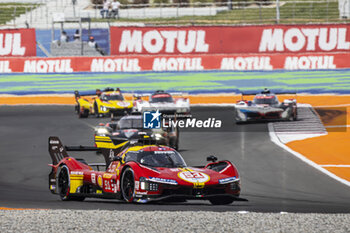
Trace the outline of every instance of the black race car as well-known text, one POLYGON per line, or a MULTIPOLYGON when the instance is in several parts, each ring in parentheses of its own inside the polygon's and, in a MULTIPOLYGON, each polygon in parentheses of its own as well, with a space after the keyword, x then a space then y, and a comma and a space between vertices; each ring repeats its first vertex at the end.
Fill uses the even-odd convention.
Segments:
POLYGON ((155 140, 157 144, 169 146, 177 150, 179 147, 179 129, 172 127, 162 127, 158 129, 147 129, 143 128, 142 119, 142 115, 129 115, 123 117, 116 121, 112 121, 105 124, 101 124, 95 128, 95 143, 96 147, 113 149, 119 146, 120 139, 126 139, 130 141, 137 141, 140 137, 147 136, 155 140))

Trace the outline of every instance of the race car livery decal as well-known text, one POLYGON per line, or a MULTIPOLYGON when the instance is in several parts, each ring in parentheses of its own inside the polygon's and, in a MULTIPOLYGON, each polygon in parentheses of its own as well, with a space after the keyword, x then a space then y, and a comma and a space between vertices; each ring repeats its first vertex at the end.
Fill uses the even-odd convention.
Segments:
POLYGON ((210 176, 202 172, 192 171, 183 171, 178 173, 178 177, 183 180, 192 183, 204 183, 210 180, 210 176))
POLYGON ((99 186, 102 188, 103 186, 102 176, 100 174, 98 177, 98 181, 97 181, 99 186))
POLYGON ((176 185, 178 184, 176 180, 170 179, 161 178, 155 177, 149 177, 149 181, 157 182, 162 183, 176 185))
POLYGON ((113 175, 114 174, 109 174, 105 173, 104 175, 103 173, 103 178, 108 179, 110 179, 113 175))
POLYGON ((91 182, 94 184, 96 184, 96 177, 95 173, 92 173, 91 176, 91 182))
POLYGON ((127 107, 131 104, 129 102, 121 101, 116 104, 122 107, 127 107))

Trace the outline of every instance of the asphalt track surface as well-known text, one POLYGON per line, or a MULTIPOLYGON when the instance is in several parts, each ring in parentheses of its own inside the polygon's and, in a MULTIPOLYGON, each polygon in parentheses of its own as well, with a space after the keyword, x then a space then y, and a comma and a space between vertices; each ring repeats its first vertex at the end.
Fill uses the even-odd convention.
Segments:
MULTIPOLYGON (((241 175, 242 187, 241 197, 247 198, 250 202, 235 202, 231 205, 223 206, 214 206, 206 201, 189 201, 185 203, 167 204, 129 204, 115 200, 88 199, 83 202, 62 202, 57 195, 52 195, 48 189, 48 179, 50 158, 48 152, 48 137, 55 135, 60 137, 65 145, 93 145, 93 126, 108 120, 94 118, 80 119, 74 114, 72 106, 0 106, 0 207, 54 209, 78 209, 127 210, 144 211, 148 210, 185 211, 222 211, 293 212, 344 213, 350 212, 350 188, 332 179, 301 161, 271 142, 265 123, 241 125, 236 126, 232 119, 232 108, 193 108, 193 115, 201 118, 212 117, 212 113, 223 120, 226 129, 222 132, 212 131, 202 132, 182 131, 180 138, 180 151, 189 166, 206 164, 205 158, 213 153, 221 159, 227 159, 235 163, 241 175)), ((78 157, 85 158, 87 162, 102 162, 103 158, 92 153, 80 155, 78 157)))

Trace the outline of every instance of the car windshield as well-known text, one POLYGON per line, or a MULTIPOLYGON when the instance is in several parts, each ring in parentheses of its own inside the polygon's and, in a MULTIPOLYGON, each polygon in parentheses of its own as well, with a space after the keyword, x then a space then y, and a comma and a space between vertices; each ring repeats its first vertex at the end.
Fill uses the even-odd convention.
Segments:
POLYGON ((265 104, 270 105, 277 104, 278 102, 276 97, 272 97, 274 98, 255 98, 253 101, 254 104, 265 104))
POLYGON ((142 151, 131 151, 127 153, 125 158, 125 162, 131 161, 135 161, 146 166, 157 167, 165 167, 170 168, 185 167, 187 166, 182 157, 178 152, 174 151, 146 151, 140 150, 142 151))
POLYGON ((143 128, 142 124, 142 120, 140 119, 121 119, 118 123, 119 129, 141 129, 143 128))
POLYGON ((105 101, 114 100, 118 100, 123 101, 124 99, 122 95, 102 95, 101 99, 105 101))
POLYGON ((173 98, 169 95, 167 94, 163 94, 161 95, 156 95, 152 96, 151 101, 149 102, 153 103, 166 102, 173 102, 173 98))

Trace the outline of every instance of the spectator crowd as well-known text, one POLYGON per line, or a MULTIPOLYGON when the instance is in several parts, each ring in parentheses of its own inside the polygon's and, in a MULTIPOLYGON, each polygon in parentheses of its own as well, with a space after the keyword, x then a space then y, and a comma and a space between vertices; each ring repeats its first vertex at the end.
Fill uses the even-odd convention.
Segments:
POLYGON ((119 9, 121 5, 121 3, 117 0, 104 0, 102 9, 101 9, 100 13, 102 18, 115 18, 119 19, 119 9))

